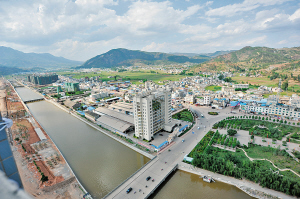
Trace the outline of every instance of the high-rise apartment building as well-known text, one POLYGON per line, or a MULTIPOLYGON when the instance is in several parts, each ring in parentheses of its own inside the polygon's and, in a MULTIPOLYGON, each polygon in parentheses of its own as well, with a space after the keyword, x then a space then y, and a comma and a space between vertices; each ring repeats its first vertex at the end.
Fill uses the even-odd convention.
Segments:
POLYGON ((28 75, 27 77, 27 81, 37 85, 44 85, 53 83, 57 81, 58 79, 58 75, 56 74, 49 74, 51 75, 45 74, 47 75, 28 75))
POLYGON ((79 83, 74 83, 66 82, 65 85, 65 89, 69 92, 73 92, 80 91, 79 83))
POLYGON ((154 91, 146 93, 139 94, 133 98, 134 115, 135 129, 135 136, 142 139, 151 140, 154 134, 162 130, 165 126, 167 124, 171 123, 171 92, 167 90, 157 90, 159 91, 154 91))

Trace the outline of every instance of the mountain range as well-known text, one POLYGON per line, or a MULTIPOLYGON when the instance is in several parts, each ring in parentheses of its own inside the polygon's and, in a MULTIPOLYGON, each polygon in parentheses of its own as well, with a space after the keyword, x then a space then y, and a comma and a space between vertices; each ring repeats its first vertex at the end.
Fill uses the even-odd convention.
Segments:
POLYGON ((0 46, 0 65, 9 67, 28 68, 36 67, 47 68, 47 69, 52 68, 74 67, 82 64, 82 62, 70 60, 66 59, 62 57, 57 57, 52 55, 48 53, 41 53, 43 54, 35 53, 25 53, 8 47, 0 46))
POLYGON ((184 63, 188 62, 191 63, 201 63, 206 61, 210 59, 210 57, 204 56, 200 56, 191 57, 180 55, 176 55, 158 52, 148 52, 136 50, 131 50, 121 48, 117 49, 113 49, 103 54, 94 57, 88 60, 82 65, 76 68, 109 68, 117 66, 127 66, 137 64, 163 64, 184 63))
POLYGON ((276 68, 281 67, 285 67, 288 71, 290 67, 298 64, 300 59, 300 47, 284 48, 277 49, 273 48, 263 47, 253 47, 247 46, 239 50, 233 51, 227 54, 220 55, 204 63, 197 66, 194 66, 192 70, 196 72, 203 71, 229 71, 227 70, 233 71, 244 72, 250 70, 255 70, 257 71, 263 69, 269 69, 276 66, 276 68))

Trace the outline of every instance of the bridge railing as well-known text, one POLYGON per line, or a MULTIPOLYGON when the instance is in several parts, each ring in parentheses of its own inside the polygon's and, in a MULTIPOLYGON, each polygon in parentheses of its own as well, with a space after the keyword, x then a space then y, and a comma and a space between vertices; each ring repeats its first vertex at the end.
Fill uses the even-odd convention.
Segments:
POLYGON ((164 175, 166 176, 160 181, 160 183, 155 186, 152 190, 145 198, 145 199, 149 197, 149 196, 153 194, 153 193, 162 183, 163 182, 164 182, 167 177, 175 170, 177 169, 178 165, 179 164, 176 164, 171 171, 166 174, 168 175, 164 175))
POLYGON ((158 157, 156 155, 154 158, 149 161, 134 173, 125 180, 114 189, 106 195, 103 197, 103 199, 106 198, 121 186, 127 181, 131 178, 142 169, 155 159, 158 157))

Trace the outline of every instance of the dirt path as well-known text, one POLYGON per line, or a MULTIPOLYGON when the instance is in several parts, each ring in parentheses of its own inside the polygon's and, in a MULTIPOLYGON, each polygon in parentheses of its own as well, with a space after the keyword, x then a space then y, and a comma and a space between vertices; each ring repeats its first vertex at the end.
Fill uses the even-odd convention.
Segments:
POLYGON ((281 169, 276 166, 275 166, 273 162, 267 159, 264 159, 252 158, 248 156, 244 149, 240 148, 239 149, 243 150, 243 151, 247 157, 248 157, 250 161, 258 160, 262 160, 269 161, 274 167, 280 171, 291 171, 292 172, 299 177, 300 177, 300 175, 294 171, 290 169, 286 169, 285 167, 285 169, 281 169))

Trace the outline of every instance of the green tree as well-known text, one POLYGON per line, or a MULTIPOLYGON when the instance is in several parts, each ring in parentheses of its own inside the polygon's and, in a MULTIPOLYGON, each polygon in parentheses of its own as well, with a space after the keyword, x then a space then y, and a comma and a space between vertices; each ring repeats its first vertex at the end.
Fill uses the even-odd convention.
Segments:
POLYGON ((227 134, 230 136, 234 136, 237 132, 237 131, 233 129, 229 129, 228 131, 227 129, 227 134))
POLYGON ((287 90, 288 86, 288 81, 287 81, 283 82, 283 83, 281 87, 283 90, 287 90))

